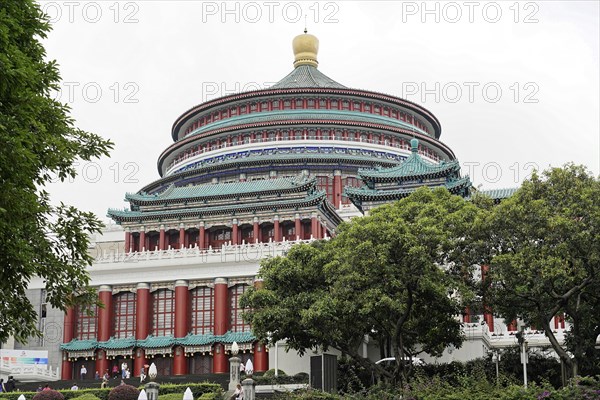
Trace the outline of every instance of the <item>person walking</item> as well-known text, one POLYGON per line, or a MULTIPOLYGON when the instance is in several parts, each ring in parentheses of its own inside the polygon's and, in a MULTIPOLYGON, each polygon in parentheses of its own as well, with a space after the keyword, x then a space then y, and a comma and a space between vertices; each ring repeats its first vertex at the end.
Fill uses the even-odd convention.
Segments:
POLYGON ((84 380, 86 376, 87 372, 85 365, 81 365, 80 374, 81 381, 82 380, 84 380))

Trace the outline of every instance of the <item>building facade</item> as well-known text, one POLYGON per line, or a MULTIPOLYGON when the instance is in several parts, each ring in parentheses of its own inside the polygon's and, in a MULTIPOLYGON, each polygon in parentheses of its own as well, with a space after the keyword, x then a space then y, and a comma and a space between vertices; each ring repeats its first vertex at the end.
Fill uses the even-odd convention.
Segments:
MULTIPOLYGON (((439 140, 442 126, 434 115, 422 106, 394 96, 349 88, 324 75, 317 67, 318 39, 306 32, 294 38, 294 70, 269 89, 229 95, 194 106, 175 120, 171 132, 173 143, 158 156, 159 179, 125 196, 131 207, 125 210, 110 209, 108 214, 118 225, 94 240, 93 252, 96 260, 89 271, 104 307, 92 310, 70 309, 60 324, 61 340, 40 346, 49 350, 51 360, 60 358, 62 380, 77 377, 82 365, 87 368, 89 378, 125 365, 135 377, 147 363, 155 362, 160 374, 175 375, 229 372, 228 357, 234 340, 240 346, 243 360, 251 358, 258 373, 277 366, 291 373, 308 369, 308 362, 291 360, 292 355, 281 355, 258 342, 242 318, 239 300, 245 289, 262 285, 257 275, 261 258, 285 254, 292 244, 333 237, 341 221, 363 214, 378 205, 403 198, 421 186, 442 186, 459 195, 468 196, 473 188, 468 177, 462 177, 457 159, 451 149, 439 140)), ((514 327, 506 327, 493 317, 492 310, 486 308, 481 325, 467 309, 463 318, 468 341, 462 354, 450 351, 444 358, 467 359, 482 355, 493 346, 498 330, 504 346, 513 342, 514 327)), ((29 292, 39 297, 44 282, 33 281, 29 292)), ((365 341, 363 354, 376 356, 375 344, 365 341)), ((490 193, 496 200, 511 194, 506 191, 490 193)))

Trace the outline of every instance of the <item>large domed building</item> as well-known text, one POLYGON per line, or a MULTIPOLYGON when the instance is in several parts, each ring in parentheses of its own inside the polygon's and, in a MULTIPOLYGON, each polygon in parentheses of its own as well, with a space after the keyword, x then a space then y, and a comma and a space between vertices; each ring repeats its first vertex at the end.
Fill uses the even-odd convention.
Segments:
MULTIPOLYGON (((161 375, 229 373, 228 358, 234 341, 241 347, 243 360, 252 358, 256 372, 265 371, 275 363, 290 373, 308 370, 308 360, 273 354, 253 336, 251 329, 242 319, 238 301, 246 288, 262 284, 257 275, 261 258, 283 254, 292 244, 335 236, 337 226, 345 219, 366 213, 375 206, 403 198, 421 186, 444 186, 453 193, 468 197, 472 186, 468 177, 463 177, 453 151, 440 141, 441 125, 435 116, 422 106, 391 95, 349 88, 322 73, 317 62, 318 38, 305 32, 293 39, 294 70, 270 88, 221 97, 190 108, 174 121, 171 131, 173 142, 158 157, 159 178, 125 197, 131 206, 124 210, 110 209, 108 214, 118 225, 94 240, 95 262, 90 269, 91 278, 105 307, 94 310, 71 309, 64 315, 57 310, 48 311, 47 317, 61 322, 62 343, 37 347, 48 350, 51 363, 61 363, 61 379, 73 379, 81 365, 100 374, 125 363, 137 377, 145 364, 155 362, 161 375)), ((465 329, 474 329, 462 359, 481 356, 492 344, 490 333, 500 324, 506 333, 511 329, 496 321, 488 308, 482 326, 465 317, 465 329)), ((43 282, 33 281, 29 291, 41 301, 43 282)), ((494 193, 498 198, 511 194, 503 191, 494 193)))

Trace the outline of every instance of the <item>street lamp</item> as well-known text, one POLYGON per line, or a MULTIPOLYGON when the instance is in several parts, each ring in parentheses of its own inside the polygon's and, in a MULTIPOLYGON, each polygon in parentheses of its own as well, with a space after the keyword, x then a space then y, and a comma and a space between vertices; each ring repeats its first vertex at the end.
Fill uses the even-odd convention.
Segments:
POLYGON ((496 363, 495 364, 496 370, 496 383, 498 387, 499 385, 499 362, 501 359, 501 354, 496 350, 495 350, 492 355, 492 362, 496 363))
POLYGON ((519 344, 521 348, 521 361, 523 365, 523 371, 524 387, 527 388, 527 364, 528 360, 527 347, 527 341, 525 340, 524 333, 521 329, 520 331, 515 334, 516 337, 519 344))

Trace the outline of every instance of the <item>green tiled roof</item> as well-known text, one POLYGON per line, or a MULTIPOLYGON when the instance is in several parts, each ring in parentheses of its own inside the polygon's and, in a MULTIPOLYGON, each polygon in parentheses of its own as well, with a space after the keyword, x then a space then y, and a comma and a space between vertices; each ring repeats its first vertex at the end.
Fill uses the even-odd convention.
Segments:
POLYGON ((177 343, 181 345, 188 346, 200 346, 214 343, 215 336, 211 333, 207 334, 197 334, 195 335, 190 333, 186 337, 177 339, 177 343))
POLYGON ((305 65, 301 65, 297 67, 285 77, 269 88, 271 89, 292 88, 347 88, 343 85, 342 85, 328 77, 313 66, 305 65))
POLYGON ((136 341, 137 347, 148 348, 161 348, 170 347, 176 344, 175 339, 171 336, 149 336, 145 339, 136 341))
POLYGON ((418 177, 423 177, 444 176, 451 172, 460 170, 460 166, 457 160, 449 162, 442 162, 438 164, 433 164, 425 161, 418 153, 418 139, 411 139, 411 155, 403 162, 397 166, 387 168, 365 169, 359 169, 358 174, 364 180, 378 181, 401 180, 406 180, 418 177))
POLYGON ((220 206, 213 206, 177 209, 145 212, 139 211, 122 210, 108 209, 108 216, 118 221, 128 220, 153 219, 161 218, 166 216, 175 218, 180 217, 209 215, 223 213, 223 212, 232 213, 240 211, 269 209, 298 207, 308 204, 317 204, 325 199, 326 195, 325 191, 316 191, 303 198, 290 200, 283 199, 275 201, 262 202, 259 200, 251 204, 231 204, 220 206))
POLYGON ((126 338, 113 338, 111 337, 109 341, 103 342, 98 342, 97 347, 104 349, 126 349, 131 348, 136 346, 136 341, 134 337, 126 338))
POLYGON ((94 349, 97 347, 97 340, 80 340, 74 339, 70 342, 61 344, 60 347, 61 350, 72 351, 82 351, 94 349))
POLYGON ((512 196, 518 189, 519 188, 503 188, 499 189, 495 189, 481 190, 477 192, 484 195, 485 195, 495 200, 499 200, 507 198, 512 196))
POLYGON ((234 332, 228 331, 225 335, 215 336, 215 341, 222 343, 234 343, 232 342, 245 343, 252 342, 257 339, 252 332, 234 332))
POLYGON ((290 191, 307 190, 316 184, 316 178, 298 177, 297 179, 285 178, 240 182, 198 185, 186 187, 176 187, 173 185, 169 186, 165 191, 159 194, 150 195, 145 193, 133 194, 126 194, 126 200, 136 203, 144 203, 157 202, 161 203, 200 198, 228 197, 247 194, 269 192, 274 193, 278 193, 290 191))
POLYGON ((227 344, 235 342, 242 343, 247 343, 255 341, 256 337, 250 332, 233 332, 229 331, 222 335, 214 335, 211 333, 197 335, 189 334, 183 338, 174 338, 171 336, 149 336, 143 340, 135 340, 134 338, 116 339, 112 338, 108 341, 104 342, 98 342, 94 340, 79 340, 75 339, 68 343, 61 344, 59 349, 67 351, 81 351, 90 350, 98 348, 105 349, 127 349, 135 347, 146 348, 168 348, 174 345, 194 346, 211 345, 215 343, 223 343, 227 344))
MULTIPOLYGON (((399 199, 407 196, 417 190, 421 186, 416 186, 408 188, 395 189, 391 190, 383 190, 371 189, 365 186, 359 188, 347 187, 344 190, 344 195, 351 199, 355 198, 365 200, 371 200, 385 198, 395 198, 399 199)), ((464 188, 469 187, 471 184, 469 177, 465 177, 454 181, 445 183, 445 187, 452 192, 464 188)))

